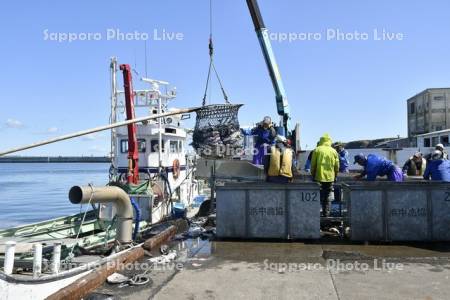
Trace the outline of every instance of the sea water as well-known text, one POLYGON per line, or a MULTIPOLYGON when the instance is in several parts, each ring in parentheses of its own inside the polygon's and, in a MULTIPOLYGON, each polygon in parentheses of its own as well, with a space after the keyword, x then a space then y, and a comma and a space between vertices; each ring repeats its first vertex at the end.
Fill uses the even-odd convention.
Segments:
POLYGON ((108 181, 108 177, 109 163, 0 163, 0 228, 5 228, 42 221, 58 217, 65 216, 85 211, 86 206, 77 205, 71 204, 68 198, 68 193, 71 187, 75 185, 86 185, 90 183, 100 186, 105 185, 108 181))

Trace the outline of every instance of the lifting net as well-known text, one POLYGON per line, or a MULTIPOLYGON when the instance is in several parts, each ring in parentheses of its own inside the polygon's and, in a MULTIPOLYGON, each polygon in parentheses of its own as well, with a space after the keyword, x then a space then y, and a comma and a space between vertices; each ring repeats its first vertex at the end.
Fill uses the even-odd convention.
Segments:
POLYGON ((231 158, 237 154, 242 150, 243 138, 240 129, 238 117, 238 112, 242 104, 216 104, 203 106, 197 113, 196 123, 193 135, 193 141, 192 145, 199 156, 206 158, 231 158))

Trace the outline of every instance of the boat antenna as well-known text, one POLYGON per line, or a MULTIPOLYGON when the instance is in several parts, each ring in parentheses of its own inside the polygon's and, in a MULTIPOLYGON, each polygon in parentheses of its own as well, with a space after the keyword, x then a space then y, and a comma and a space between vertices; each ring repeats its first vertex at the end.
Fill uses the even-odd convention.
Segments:
POLYGON ((148 41, 144 40, 144 51, 145 67, 145 77, 148 78, 147 67, 147 42, 148 41))
POLYGON ((134 48, 134 67, 132 68, 133 74, 134 72, 136 76, 140 77, 140 75, 138 71, 137 70, 137 65, 136 52, 136 48, 134 48))

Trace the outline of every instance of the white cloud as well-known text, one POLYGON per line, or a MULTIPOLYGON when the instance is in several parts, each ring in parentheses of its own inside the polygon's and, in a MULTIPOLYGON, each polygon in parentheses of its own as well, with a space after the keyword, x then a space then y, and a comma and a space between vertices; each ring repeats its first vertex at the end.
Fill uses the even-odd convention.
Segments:
POLYGON ((104 133, 100 132, 98 133, 94 133, 82 136, 81 139, 84 141, 89 141, 104 140, 106 136, 105 135, 104 133))
POLYGON ((109 153, 109 149, 108 151, 105 147, 97 146, 99 145, 95 145, 89 148, 89 150, 90 152, 101 153, 105 155, 107 155, 109 153))
POLYGON ((5 123, 6 127, 11 128, 23 128, 24 126, 24 124, 20 121, 15 119, 9 118, 5 123))
POLYGON ((88 134, 90 135, 86 135, 82 137, 82 140, 87 141, 93 141, 98 139, 98 136, 94 134, 88 134))
POLYGON ((51 127, 47 129, 47 133, 54 133, 58 132, 58 128, 56 127, 51 127))

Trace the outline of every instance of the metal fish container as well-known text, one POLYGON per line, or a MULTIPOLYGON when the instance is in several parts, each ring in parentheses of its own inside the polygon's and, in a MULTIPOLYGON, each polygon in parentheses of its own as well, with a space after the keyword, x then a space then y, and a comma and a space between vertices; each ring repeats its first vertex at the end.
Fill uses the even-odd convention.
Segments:
POLYGON ((218 186, 216 196, 217 200, 216 207, 217 214, 216 219, 217 237, 222 238, 263 238, 286 239, 316 239, 320 237, 320 198, 319 185, 314 183, 273 184, 269 183, 230 183, 223 186, 218 186))
POLYGON ((344 196, 346 200, 351 231, 351 239, 357 241, 450 241, 450 183, 428 182, 421 181, 397 183, 380 181, 378 182, 369 182, 347 183, 343 184, 344 196))

